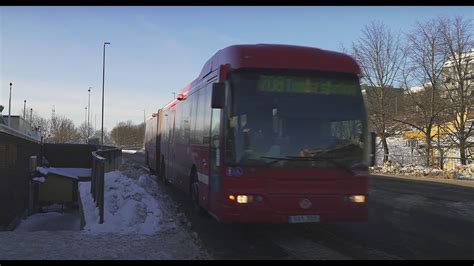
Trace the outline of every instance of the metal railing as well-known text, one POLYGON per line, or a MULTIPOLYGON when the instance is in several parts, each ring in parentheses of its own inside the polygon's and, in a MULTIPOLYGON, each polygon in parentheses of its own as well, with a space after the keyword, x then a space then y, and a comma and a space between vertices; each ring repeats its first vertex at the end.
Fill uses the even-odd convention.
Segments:
POLYGON ((92 153, 91 185, 91 194, 96 205, 99 210, 99 222, 101 225, 104 221, 104 179, 105 173, 118 169, 121 163, 122 152, 120 148, 113 148, 105 150, 99 150, 92 153))

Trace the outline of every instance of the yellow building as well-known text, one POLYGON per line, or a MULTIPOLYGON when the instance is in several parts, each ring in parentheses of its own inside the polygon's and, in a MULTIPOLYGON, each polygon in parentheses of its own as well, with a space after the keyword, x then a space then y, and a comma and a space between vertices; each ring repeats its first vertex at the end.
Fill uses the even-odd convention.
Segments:
MULTIPOLYGON (((442 141, 446 139, 450 133, 455 132, 456 128, 455 129, 454 121, 438 125, 434 125, 431 131, 431 136, 432 142, 437 142, 438 138, 442 141)), ((407 131, 403 132, 402 137, 405 141, 406 140, 420 141, 424 143, 426 134, 424 132, 414 129, 416 130, 407 131)), ((453 145, 449 146, 445 146, 446 149, 443 158, 451 158, 458 157, 458 148, 453 145)), ((443 169, 453 169, 456 165, 460 164, 460 160, 448 159, 443 162, 443 169)), ((431 152, 431 161, 435 163, 437 162, 434 158, 440 157, 439 150, 434 147, 431 152)), ((467 118, 468 124, 474 122, 474 113, 472 111, 465 115, 465 120, 467 118)), ((472 156, 472 155, 469 149, 466 152, 468 157, 472 156)), ((460 119, 459 115, 456 119, 460 119)))

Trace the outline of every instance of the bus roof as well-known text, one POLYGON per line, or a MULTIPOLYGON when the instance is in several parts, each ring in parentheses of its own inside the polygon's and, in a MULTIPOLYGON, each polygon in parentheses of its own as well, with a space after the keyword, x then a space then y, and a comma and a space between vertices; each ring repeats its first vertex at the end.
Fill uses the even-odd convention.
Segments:
MULTIPOLYGON (((218 51, 207 61, 203 67, 199 76, 190 83, 183 87, 181 93, 186 95, 191 88, 211 72, 217 70, 222 65, 227 65, 233 70, 241 68, 275 68, 286 69, 315 70, 348 73, 359 75, 361 73, 359 67, 354 59, 348 55, 341 53, 317 48, 291 45, 273 44, 243 44, 229 46, 218 51)), ((176 104, 177 100, 173 100, 164 107, 164 109, 168 108, 176 104)))
POLYGON ((171 101, 162 108, 160 109, 165 110, 166 110, 166 109, 174 107, 176 104, 176 103, 180 102, 176 99, 174 99, 171 101))
POLYGON ((330 71, 356 74, 360 74, 360 70, 354 59, 347 55, 342 53, 309 47, 289 45, 273 44, 256 44, 252 45, 235 45, 224 48, 215 53, 204 65, 198 78, 191 83, 192 84, 200 80, 209 73, 219 68, 220 65, 228 65, 231 69, 248 68, 274 68, 289 69, 312 70, 330 71))

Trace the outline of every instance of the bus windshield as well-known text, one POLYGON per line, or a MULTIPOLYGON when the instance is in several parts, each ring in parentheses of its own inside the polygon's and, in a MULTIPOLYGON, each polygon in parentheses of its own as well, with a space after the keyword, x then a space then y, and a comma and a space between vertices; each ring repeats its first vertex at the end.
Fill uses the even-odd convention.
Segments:
POLYGON ((228 165, 280 167, 336 167, 368 164, 364 160, 364 146, 366 141, 367 121, 364 105, 357 76, 340 73, 289 71, 247 71, 232 72, 227 83, 226 126, 226 161, 228 165))

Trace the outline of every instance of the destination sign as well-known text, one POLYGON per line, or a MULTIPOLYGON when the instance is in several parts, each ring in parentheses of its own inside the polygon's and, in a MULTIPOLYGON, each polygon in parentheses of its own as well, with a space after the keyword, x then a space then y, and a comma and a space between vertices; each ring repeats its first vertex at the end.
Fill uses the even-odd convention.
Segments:
POLYGON ((344 80, 320 78, 306 77, 260 75, 258 82, 258 90, 264 92, 288 93, 292 93, 334 95, 356 96, 359 89, 360 91, 357 81, 344 80))

